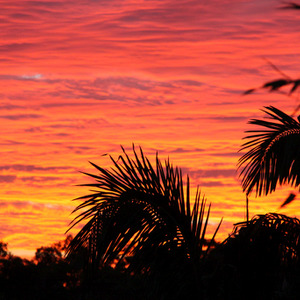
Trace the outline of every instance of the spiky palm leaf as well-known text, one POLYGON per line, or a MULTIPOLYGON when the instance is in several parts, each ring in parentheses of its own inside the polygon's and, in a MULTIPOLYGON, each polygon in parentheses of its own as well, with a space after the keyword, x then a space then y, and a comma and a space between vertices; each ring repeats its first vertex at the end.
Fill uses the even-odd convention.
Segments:
POLYGON ((243 144, 241 150, 249 150, 239 160, 238 168, 242 168, 239 176, 243 176, 242 181, 242 187, 248 196, 254 188, 257 196, 266 195, 274 191, 278 185, 287 184, 294 186, 299 186, 300 182, 300 124, 291 117, 273 106, 268 106, 263 110, 271 119, 271 121, 253 119, 248 123, 264 127, 260 130, 246 131, 254 134, 244 137, 250 140, 243 144))
MULTIPOLYGON (((156 168, 153 167, 148 159, 143 153, 141 147, 139 155, 133 147, 134 159, 130 158, 122 147, 123 153, 117 161, 110 157, 114 167, 108 170, 91 163, 99 172, 99 175, 84 173, 96 179, 96 183, 84 185, 93 188, 92 194, 78 198, 83 201, 73 212, 81 211, 71 224, 70 229, 79 223, 86 222, 84 226, 74 238, 69 248, 69 253, 75 252, 82 246, 88 248, 90 262, 97 268, 101 265, 113 262, 121 263, 124 257, 130 256, 129 269, 138 270, 149 269, 160 255, 178 255, 178 259, 184 259, 198 261, 208 250, 205 245, 205 234, 209 219, 210 205, 205 219, 205 201, 198 190, 191 210, 189 180, 188 176, 185 193, 181 171, 166 160, 164 167, 156 155, 156 168)), ((216 230, 212 240, 217 232, 221 222, 216 230)))
MULTIPOLYGON (((258 252, 265 253, 258 248, 266 248, 269 253, 272 251, 277 254, 275 256, 278 260, 278 262, 294 263, 299 260, 300 252, 299 244, 300 238, 300 219, 289 217, 285 215, 274 213, 269 213, 264 215, 257 215, 247 222, 242 222, 235 224, 233 231, 223 243, 223 245, 235 244, 237 241, 249 244, 247 248, 243 243, 245 250, 251 252, 249 245, 257 247, 258 252)), ((255 253, 251 253, 252 256, 255 253)))

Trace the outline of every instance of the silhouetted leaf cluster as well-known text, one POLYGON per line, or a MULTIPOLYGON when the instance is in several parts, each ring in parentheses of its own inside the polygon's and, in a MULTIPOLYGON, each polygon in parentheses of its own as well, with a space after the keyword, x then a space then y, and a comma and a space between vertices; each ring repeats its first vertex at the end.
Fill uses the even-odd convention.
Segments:
POLYGON ((78 250, 77 254, 69 256, 67 261, 62 252, 72 239, 69 234, 65 241, 56 243, 51 246, 43 247, 38 248, 32 260, 23 259, 8 252, 6 243, 0 242, 0 253, 3 254, 0 258, 0 299, 7 300, 30 300, 34 299, 41 300, 78 300, 87 299, 91 300, 102 299, 144 299, 144 290, 143 283, 138 278, 134 278, 110 267, 106 267, 98 270, 97 279, 92 282, 86 275, 86 270, 85 259, 86 253, 85 249, 78 250))
POLYGON ((217 254, 220 255, 222 263, 219 262, 218 272, 214 276, 214 284, 228 293, 228 299, 299 299, 300 293, 300 263, 299 265, 300 251, 299 243, 300 235, 300 223, 299 219, 287 217, 287 216, 274 213, 270 213, 265 215, 258 215, 248 222, 237 223, 232 233, 222 244, 218 249, 217 254))
MULTIPOLYGON (((78 206, 86 209, 79 216, 79 220, 86 220, 85 216, 89 216, 87 223, 74 240, 69 235, 64 242, 56 243, 49 247, 41 247, 37 249, 34 259, 30 261, 16 257, 10 254, 5 243, 0 243, 0 299, 38 299, 42 300, 55 299, 73 300, 86 299, 149 299, 192 299, 196 294, 198 299, 287 299, 291 296, 295 299, 300 298, 300 268, 299 261, 300 220, 277 214, 258 215, 250 221, 236 224, 233 233, 221 244, 204 238, 208 222, 209 210, 205 219, 205 202, 198 191, 194 204, 189 199, 189 183, 188 178, 184 194, 181 172, 167 160, 163 166, 157 157, 155 170, 141 150, 139 154, 133 149, 135 160, 128 157, 124 149, 118 161, 111 158, 114 168, 107 170, 95 165, 100 174, 92 175, 96 180, 96 184, 87 184, 93 188, 91 195, 79 198, 86 200, 78 206), (112 258, 101 262, 102 256, 110 257, 107 251, 111 251, 112 258), (138 233, 138 240, 135 234, 126 236, 133 229, 138 233), (67 260, 63 255, 64 250, 68 250, 67 260), (114 269, 108 263, 117 264, 114 269), (134 275, 128 271, 134 269, 134 275)), ((293 122, 274 108, 266 108, 272 116, 289 125, 293 122)), ((269 127, 277 130, 278 123, 269 127)), ((289 201, 293 200, 291 195, 289 201)))
POLYGON ((293 2, 290 2, 286 3, 283 7, 282 5, 281 9, 300 9, 300 4, 293 2))
POLYGON ((8 254, 7 247, 7 243, 6 243, 0 241, 0 258, 5 258, 8 254))
POLYGON ((250 120, 250 124, 259 126, 263 129, 257 130, 246 131, 252 134, 245 137, 248 141, 242 145, 241 150, 249 150, 239 160, 238 166, 242 169, 240 173, 242 177, 242 187, 248 196, 253 189, 257 190, 255 194, 259 196, 268 194, 276 190, 277 184, 281 185, 287 183, 293 186, 299 186, 300 182, 300 123, 285 113, 272 106, 265 108, 264 112, 270 117, 271 121, 262 120, 256 119, 250 120))
POLYGON ((24 259, 13 255, 7 251, 7 244, 1 243, 2 246, 0 250, 1 254, 6 252, 6 255, 1 255, 0 262, 0 299, 39 299, 43 300, 54 299, 72 299, 70 288, 73 288, 70 284, 68 272, 69 272, 71 265, 64 260, 60 251, 56 245, 49 247, 42 247, 37 250, 34 259, 30 260, 24 259))
MULTIPOLYGON (((260 87, 258 88, 252 88, 247 90, 242 94, 246 95, 250 94, 254 92, 259 89, 266 89, 270 91, 271 92, 277 91, 277 92, 281 91, 282 93, 282 88, 286 87, 290 90, 287 93, 288 96, 292 95, 295 91, 299 89, 300 83, 300 78, 293 79, 291 78, 283 72, 276 66, 271 62, 269 60, 265 59, 268 64, 278 73, 282 76, 281 78, 270 81, 267 82, 260 87)), ((293 3, 289 3, 286 8, 287 8, 291 5, 296 8, 297 4, 293 3)), ((299 108, 299 106, 295 109, 295 113, 299 108)))
MULTIPOLYGON (((185 192, 181 171, 166 160, 164 166, 156 156, 156 166, 152 166, 140 147, 139 153, 133 148, 134 159, 130 158, 122 147, 123 153, 117 161, 111 157, 110 158, 114 167, 110 170, 104 169, 92 163, 99 173, 98 175, 87 174, 95 179, 96 183, 84 185, 93 188, 92 194, 78 198, 84 201, 74 211, 84 210, 73 221, 72 226, 84 221, 86 223, 70 244, 69 253, 75 253, 79 247, 86 247, 89 252, 89 261, 94 269, 115 262, 119 264, 127 264, 129 272, 156 272, 157 268, 161 270, 160 264, 173 261, 174 256, 179 262, 189 261, 196 265, 209 249, 211 245, 205 246, 205 236, 210 210, 210 205, 205 218, 205 200, 198 191, 191 206, 189 180, 188 176, 185 192)), ((215 232, 216 235, 220 223, 215 232)))
POLYGON ((275 91, 279 91, 282 87, 290 87, 288 94, 290 95, 296 91, 299 88, 300 84, 300 79, 281 78, 279 79, 273 80, 266 83, 259 88, 253 88, 245 91, 244 94, 245 95, 250 94, 254 92, 258 89, 266 89, 270 91, 271 92, 275 91))

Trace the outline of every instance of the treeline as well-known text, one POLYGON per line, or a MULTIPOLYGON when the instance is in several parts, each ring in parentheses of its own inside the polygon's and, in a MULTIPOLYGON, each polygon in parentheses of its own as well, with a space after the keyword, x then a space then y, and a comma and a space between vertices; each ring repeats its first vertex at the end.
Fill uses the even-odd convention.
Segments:
MULTIPOLYGON (((142 299, 193 299, 195 294, 196 299, 274 299, 279 300, 300 299, 300 246, 299 242, 300 223, 298 219, 276 214, 267 214, 255 217, 250 221, 237 224, 232 234, 221 244, 215 243, 206 257, 202 259, 200 264, 194 265, 188 260, 180 260, 180 252, 169 251, 164 253, 158 252, 151 258, 153 262, 151 272, 147 269, 134 274, 129 272, 125 264, 114 267, 103 264, 97 267, 97 272, 90 272, 89 267, 87 249, 83 247, 66 258, 64 254, 72 240, 72 236, 67 236, 65 240, 46 247, 37 248, 33 260, 24 259, 11 254, 6 243, 0 242, 0 300, 30 299, 43 300, 68 300, 121 299, 125 300, 142 299)), ((133 257, 126 257, 128 263, 133 257)))
POLYGON ((8 244, 0 241, 0 300, 12 300, 29 299, 34 300, 87 299, 141 299, 143 298, 141 281, 119 270, 114 269, 108 266, 100 269, 96 280, 92 279, 87 275, 85 263, 86 261, 86 254, 84 248, 75 255, 66 258, 64 254, 72 238, 70 234, 65 240, 54 244, 50 246, 42 246, 36 250, 34 258, 30 260, 13 255, 9 251, 8 244))

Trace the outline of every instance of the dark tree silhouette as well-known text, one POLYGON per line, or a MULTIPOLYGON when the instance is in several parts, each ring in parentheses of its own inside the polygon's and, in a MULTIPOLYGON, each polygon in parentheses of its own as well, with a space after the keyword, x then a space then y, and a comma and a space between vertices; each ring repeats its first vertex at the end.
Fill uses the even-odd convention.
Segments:
POLYGON ((49 265, 56 263, 62 260, 62 254, 59 248, 55 247, 56 246, 53 246, 49 247, 41 247, 36 250, 35 256, 35 260, 38 264, 42 264, 49 265))
POLYGON ((294 186, 299 186, 300 182, 300 123, 288 115, 279 110, 271 106, 265 108, 264 112, 266 112, 272 121, 261 120, 257 119, 250 120, 250 124, 260 126, 262 129, 247 131, 250 135, 245 137, 248 141, 244 143, 241 150, 249 150, 239 160, 239 168, 241 168, 242 184, 243 190, 248 196, 254 189, 257 196, 266 195, 274 191, 278 185, 287 184, 294 186))
POLYGON ((300 237, 300 223, 299 219, 288 217, 284 215, 273 213, 269 213, 264 215, 258 215, 254 217, 248 222, 243 222, 236 224, 232 233, 223 243, 217 252, 222 254, 222 262, 218 273, 219 277, 212 281, 220 288, 228 292, 230 296, 228 299, 299 299, 300 295, 300 288, 299 284, 300 276, 300 264, 299 266, 300 247, 299 243, 300 237))
MULTIPOLYGON (((95 271, 101 266, 116 263, 117 267, 125 265, 127 271, 137 273, 158 274, 167 267, 170 275, 179 274, 186 274, 183 270, 184 266, 190 265, 189 272, 196 278, 200 261, 208 252, 210 248, 210 242, 207 246, 205 237, 210 209, 210 205, 205 218, 205 201, 198 190, 191 208, 189 177, 187 177, 186 187, 185 191, 181 172, 178 168, 174 168, 168 159, 163 166, 160 160, 156 156, 156 164, 154 168, 140 147, 139 153, 133 148, 134 159, 130 158, 122 147, 124 153, 116 160, 110 157, 113 164, 112 170, 104 169, 92 163, 99 173, 97 175, 85 173, 95 179, 95 183, 83 185, 93 189, 89 195, 78 198, 83 201, 74 211, 84 210, 73 220, 71 228, 79 223, 87 222, 69 245, 69 255, 76 252, 81 246, 89 251, 89 262, 95 271)), ((213 241, 220 224, 212 237, 213 241)))
POLYGON ((8 254, 7 247, 7 243, 5 243, 1 241, 0 242, 0 258, 5 258, 8 254))

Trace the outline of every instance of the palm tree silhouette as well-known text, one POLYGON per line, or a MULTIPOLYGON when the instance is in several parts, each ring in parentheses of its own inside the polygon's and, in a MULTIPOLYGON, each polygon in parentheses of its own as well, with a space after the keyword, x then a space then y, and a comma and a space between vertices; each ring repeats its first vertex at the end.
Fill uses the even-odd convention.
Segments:
MULTIPOLYGON (((245 137, 248 141, 242 145, 241 150, 249 150, 239 160, 238 167, 241 169, 240 176, 242 176, 242 186, 247 198, 254 189, 257 196, 267 195, 275 190, 278 185, 289 184, 294 187, 299 186, 300 182, 300 123, 288 115, 273 106, 268 106, 263 111, 270 117, 270 121, 255 119, 250 120, 250 124, 261 126, 261 130, 252 130, 247 132, 252 134, 245 137)), ((295 199, 294 194, 290 194, 286 201, 285 205, 295 199)))
POLYGON ((197 274, 197 266, 201 260, 208 252, 221 223, 217 227, 209 244, 205 237, 210 211, 210 207, 206 210, 206 201, 198 189, 193 204, 190 198, 190 190, 189 177, 187 177, 185 189, 181 171, 173 166, 168 159, 163 165, 157 155, 155 168, 141 150, 137 152, 133 146, 134 158, 130 158, 122 147, 123 154, 116 160, 110 156, 113 166, 110 170, 102 168, 92 163, 99 173, 97 175, 85 173, 97 182, 83 185, 92 188, 91 194, 78 198, 83 201, 74 211, 79 213, 71 223, 70 229, 79 223, 86 223, 72 241, 68 250, 69 255, 84 247, 88 250, 89 265, 93 272, 105 265, 114 263, 118 266, 126 266, 126 270, 133 272, 145 272, 149 273, 157 271, 157 266, 174 263, 177 267, 186 261, 197 274))

